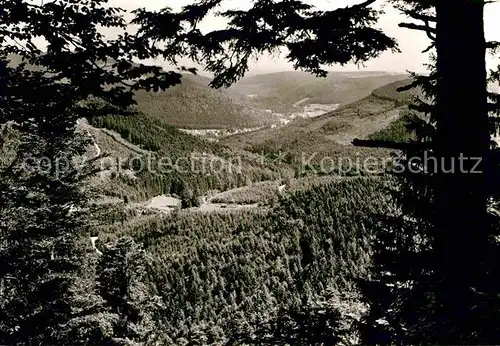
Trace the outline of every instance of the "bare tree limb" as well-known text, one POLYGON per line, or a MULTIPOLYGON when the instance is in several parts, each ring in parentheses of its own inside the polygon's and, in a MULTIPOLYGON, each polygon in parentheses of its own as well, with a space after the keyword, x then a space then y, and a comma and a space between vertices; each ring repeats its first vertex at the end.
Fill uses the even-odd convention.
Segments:
POLYGON ((436 40, 435 33, 436 33, 436 29, 431 27, 430 26, 428 22, 427 21, 425 25, 420 25, 412 23, 401 23, 400 22, 399 27, 411 29, 416 30, 424 31, 431 40, 434 41, 436 40))
POLYGON ((422 51, 422 53, 426 53, 433 49, 434 47, 435 49, 435 44, 434 42, 430 44, 427 48, 422 51))
POLYGON ((436 16, 429 15, 418 13, 414 11, 408 10, 402 10, 403 13, 412 18, 417 20, 421 20, 425 22, 437 22, 437 20, 436 16))
POLYGON ((351 6, 350 8, 355 8, 366 7, 376 2, 376 0, 368 0, 356 5, 351 6))

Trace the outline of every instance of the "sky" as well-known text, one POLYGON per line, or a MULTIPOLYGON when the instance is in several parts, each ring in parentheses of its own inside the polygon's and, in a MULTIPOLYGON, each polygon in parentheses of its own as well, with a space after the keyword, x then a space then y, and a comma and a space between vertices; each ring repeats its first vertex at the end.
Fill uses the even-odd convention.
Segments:
MULTIPOLYGON (((404 72, 408 71, 425 72, 424 64, 428 61, 428 55, 420 53, 429 45, 429 40, 424 32, 406 29, 398 27, 398 23, 404 21, 408 22, 407 18, 395 9, 385 4, 385 0, 380 0, 372 6, 379 8, 383 7, 385 14, 381 16, 380 20, 376 27, 380 28, 389 36, 396 38, 402 52, 394 54, 390 51, 383 53, 380 57, 367 62, 363 68, 352 64, 343 67, 337 66, 332 66, 327 69, 334 71, 351 71, 360 69, 374 71, 404 72)), ((193 2, 189 0, 109 0, 110 5, 122 7, 127 10, 143 7, 149 9, 158 9, 168 6, 174 9, 179 9, 183 6, 193 2)), ((292 64, 288 63, 282 53, 281 56, 261 56, 257 62, 251 63, 250 74, 264 73, 278 71, 293 70, 292 64)), ((485 29, 486 39, 500 41, 500 26, 498 22, 500 18, 500 1, 487 5, 485 13, 485 29)), ((330 10, 340 7, 348 6, 362 2, 358 0, 309 0, 308 2, 323 10, 330 10)), ((212 30, 224 27, 224 20, 211 15, 202 24, 202 30, 212 30)), ((226 0, 224 8, 237 8, 244 9, 250 7, 251 1, 247 0, 226 0)), ((492 68, 500 63, 500 59, 488 57, 488 65, 492 68)), ((161 64, 161 60, 154 62, 161 64)))

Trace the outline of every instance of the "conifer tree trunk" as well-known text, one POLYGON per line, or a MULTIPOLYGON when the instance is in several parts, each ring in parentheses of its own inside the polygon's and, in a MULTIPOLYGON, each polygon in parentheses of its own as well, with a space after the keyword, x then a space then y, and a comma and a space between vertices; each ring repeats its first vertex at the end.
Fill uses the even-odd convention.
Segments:
POLYGON ((484 3, 480 0, 440 0, 436 2, 437 26, 436 38, 438 81, 437 104, 437 133, 433 141, 438 165, 435 188, 436 208, 435 213, 436 231, 434 247, 436 256, 437 297, 437 312, 442 328, 438 328, 435 343, 453 343, 474 342, 470 338, 474 330, 474 317, 471 311, 474 299, 473 288, 477 289, 482 286, 481 281, 484 274, 481 270, 482 257, 487 247, 486 203, 487 201, 485 172, 489 143, 488 120, 486 89, 485 42, 483 16, 484 3), (481 159, 481 164, 475 168, 477 159, 481 159), (473 168, 484 173, 472 173, 473 168))

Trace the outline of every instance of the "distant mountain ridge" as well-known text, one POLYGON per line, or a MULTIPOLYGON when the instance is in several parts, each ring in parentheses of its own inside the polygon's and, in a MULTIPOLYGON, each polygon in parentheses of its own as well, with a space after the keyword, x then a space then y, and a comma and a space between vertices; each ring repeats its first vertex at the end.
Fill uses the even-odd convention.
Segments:
POLYGON ((278 113, 286 113, 295 112, 293 105, 299 101, 304 100, 303 105, 312 104, 338 104, 345 105, 369 95, 373 90, 389 83, 407 78, 407 75, 378 72, 330 72, 326 78, 320 78, 305 72, 294 71, 292 72, 279 72, 253 76, 244 78, 229 88, 231 92, 246 96, 255 107, 270 109, 278 113))
MULTIPOLYGON (((163 124, 191 130, 232 130, 260 128, 282 123, 284 119, 300 114, 310 105, 329 105, 332 110, 338 105, 346 105, 367 96, 375 89, 392 82, 403 79, 407 76, 377 71, 332 72, 325 78, 319 78, 309 73, 297 71, 285 71, 246 77, 227 89, 214 89, 208 86, 212 78, 183 72, 181 84, 160 92, 148 92, 143 90, 135 92, 135 98, 138 103, 137 108, 139 112, 163 124)), ((19 56, 10 56, 12 66, 22 62, 19 56)), ((108 66, 113 64, 109 61, 108 66)))

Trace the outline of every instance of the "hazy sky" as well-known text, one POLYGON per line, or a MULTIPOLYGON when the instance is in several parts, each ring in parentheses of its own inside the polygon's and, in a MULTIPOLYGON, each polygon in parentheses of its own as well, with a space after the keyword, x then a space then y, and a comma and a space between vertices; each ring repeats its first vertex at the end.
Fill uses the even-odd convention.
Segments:
MULTIPOLYGON (((379 70, 401 72, 408 70, 419 72, 424 70, 423 64, 427 61, 427 55, 420 53, 428 46, 429 41, 425 33, 397 27, 399 22, 408 20, 392 7, 384 5, 384 0, 379 0, 374 6, 379 8, 383 6, 386 13, 381 18, 377 26, 389 35, 397 39, 402 53, 394 54, 388 51, 376 59, 369 61, 364 69, 371 70, 379 70)), ((159 9, 166 6, 179 9, 186 4, 193 3, 189 0, 110 0, 111 5, 119 6, 125 9, 133 9, 139 7, 145 7, 149 9, 159 9)), ((485 13, 485 30, 487 39, 500 41, 500 26, 498 22, 500 18, 500 2, 487 5, 485 13)), ((252 67, 250 73, 259 73, 293 69, 292 65, 286 62, 283 57, 275 57, 263 56, 252 67)), ((308 2, 322 9, 333 9, 362 2, 360 0, 309 0, 308 2)), ((222 19, 211 16, 204 21, 202 29, 208 30, 223 27, 224 23, 222 19)), ((226 0, 226 7, 243 9, 250 6, 251 0, 226 0)), ((354 70, 359 68, 353 64, 344 67, 332 66, 329 70, 354 70)), ((488 58, 490 66, 496 66, 500 61, 497 57, 495 60, 488 58)))

